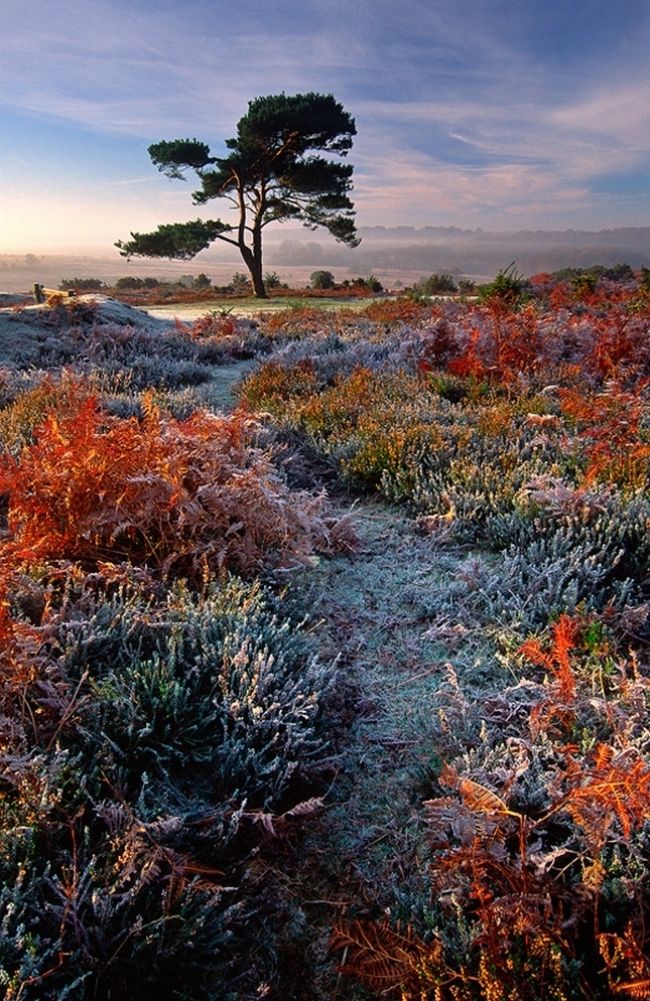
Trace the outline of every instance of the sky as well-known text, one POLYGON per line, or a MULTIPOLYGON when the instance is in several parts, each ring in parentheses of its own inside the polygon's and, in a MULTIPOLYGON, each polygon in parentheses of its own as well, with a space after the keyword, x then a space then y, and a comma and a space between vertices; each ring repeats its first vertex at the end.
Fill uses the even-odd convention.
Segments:
POLYGON ((526 229, 597 229, 650 224, 650 0, 392 0, 57 0, 1 0, 3 50, 0 60, 0 254, 90 249, 111 253, 114 241, 168 222, 228 215, 226 203, 214 202, 200 210, 191 204, 192 183, 170 181, 153 168, 146 147, 162 139, 198 137, 218 156, 253 97, 278 93, 330 92, 356 120, 357 134, 349 159, 354 165, 354 197, 358 226, 452 226, 503 231, 526 229))

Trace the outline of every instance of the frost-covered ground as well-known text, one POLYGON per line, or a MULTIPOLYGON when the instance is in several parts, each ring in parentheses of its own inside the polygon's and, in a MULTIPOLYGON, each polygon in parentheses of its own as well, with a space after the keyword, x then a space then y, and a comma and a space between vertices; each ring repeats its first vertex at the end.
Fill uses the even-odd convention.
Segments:
MULTIPOLYGON (((62 311, 69 307, 52 308, 46 304, 36 304, 20 296, 15 296, 9 293, 0 293, 0 364, 10 366, 17 364, 23 366, 36 362, 40 344, 46 339, 55 337, 58 330, 69 327, 68 316, 62 311)), ((102 295, 79 297, 72 301, 79 317, 84 309, 93 309, 94 321, 98 326, 116 325, 154 333, 169 330, 173 327, 173 317, 167 320, 152 316, 136 308, 102 295)), ((74 313, 69 320, 74 324, 74 313)))
POLYGON ((359 314, 295 310, 250 322, 228 313, 178 325, 95 295, 57 309, 7 307, 0 315, 7 536, 3 541, 0 652, 12 670, 0 673, 0 708, 7 720, 6 793, 0 801, 0 857, 0 971, 15 1001, 40 1001, 45 976, 50 996, 85 1001, 128 995, 245 1001, 345 1001, 400 996, 407 1001, 553 1001, 558 998, 641 996, 650 968, 647 819, 650 814, 650 609, 648 605, 650 442, 650 307, 643 291, 553 289, 524 304, 382 302, 359 314), (348 526, 352 498, 357 543, 315 550, 302 565, 261 564, 257 581, 207 577, 233 551, 242 555, 251 538, 269 539, 269 512, 295 512, 280 540, 334 538, 328 526, 348 526), (162 565, 194 569, 183 586, 160 575, 162 565), (224 521, 216 501, 240 490, 224 521), (26 949, 23 926, 32 923, 36 945, 26 949))

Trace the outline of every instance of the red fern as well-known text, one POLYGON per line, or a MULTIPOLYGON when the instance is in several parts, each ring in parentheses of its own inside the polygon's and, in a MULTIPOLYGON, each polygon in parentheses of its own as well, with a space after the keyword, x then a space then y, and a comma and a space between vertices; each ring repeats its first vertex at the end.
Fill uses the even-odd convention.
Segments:
POLYGON ((400 931, 393 929, 388 922, 353 921, 347 924, 339 924, 334 927, 330 944, 333 951, 343 951, 345 956, 344 962, 339 968, 340 972, 354 976, 371 989, 383 995, 399 991, 403 1000, 425 998, 425 988, 449 979, 450 972, 444 962, 442 945, 437 938, 426 944, 417 937, 410 928, 400 931))
POLYGON ((615 384, 608 387, 606 391, 591 397, 575 389, 562 389, 559 394, 563 413, 574 421, 588 461, 585 470, 585 482, 590 483, 600 480, 607 480, 637 487, 646 485, 648 481, 648 465, 650 458, 650 447, 641 432, 641 424, 647 409, 644 393, 648 386, 648 379, 637 385, 634 392, 624 390, 615 384))
POLYGON ((559 801, 553 812, 559 807, 570 814, 573 821, 582 831, 592 850, 598 851, 612 833, 613 823, 618 822, 623 839, 628 840, 635 828, 641 826, 650 816, 650 768, 640 756, 630 760, 630 755, 615 750, 610 744, 599 744, 593 753, 591 761, 585 762, 584 757, 575 757, 570 748, 566 752, 566 769, 562 778, 569 788, 564 800, 559 801))
POLYGON ((9 496, 9 527, 12 538, 7 549, 22 561, 63 558, 76 561, 127 560, 186 575, 200 573, 203 566, 249 571, 265 562, 288 562, 305 559, 317 544, 327 548, 330 538, 322 513, 323 499, 292 493, 279 479, 268 457, 252 444, 256 424, 243 416, 215 416, 199 411, 183 422, 162 416, 150 405, 144 420, 124 420, 101 413, 93 396, 86 396, 68 414, 50 414, 36 430, 36 442, 23 450, 18 460, 6 454, 0 458, 0 490, 9 496))
POLYGON ((527 640, 520 648, 519 652, 535 664, 548 670, 556 681, 558 697, 565 703, 569 704, 574 701, 576 693, 576 680, 569 653, 576 647, 580 621, 564 613, 552 627, 552 645, 550 651, 545 651, 537 639, 527 640))

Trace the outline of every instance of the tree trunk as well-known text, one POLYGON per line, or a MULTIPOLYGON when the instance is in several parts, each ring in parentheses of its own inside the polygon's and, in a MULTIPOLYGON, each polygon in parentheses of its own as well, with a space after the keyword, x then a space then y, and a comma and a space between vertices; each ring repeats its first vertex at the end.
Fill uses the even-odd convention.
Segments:
POLYGON ((253 266, 251 269, 255 297, 265 298, 268 296, 264 285, 262 273, 262 252, 261 213, 262 209, 259 208, 253 229, 253 266))
POLYGON ((253 257, 250 269, 251 276, 253 285, 254 295, 259 298, 267 298, 267 294, 262 275, 262 264, 261 257, 253 257))
POLYGON ((258 252, 256 253, 247 246, 240 246, 242 257, 250 273, 255 297, 260 298, 267 298, 267 292, 263 281, 262 272, 261 239, 258 243, 258 252))

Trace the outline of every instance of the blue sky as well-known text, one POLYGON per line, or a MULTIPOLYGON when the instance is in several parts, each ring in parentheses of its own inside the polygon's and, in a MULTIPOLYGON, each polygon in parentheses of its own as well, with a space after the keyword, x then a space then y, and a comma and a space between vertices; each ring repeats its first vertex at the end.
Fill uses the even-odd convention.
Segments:
POLYGON ((151 166, 146 149, 152 141, 188 136, 204 139, 217 155, 255 95, 312 91, 332 93, 356 119, 358 133, 350 159, 355 165, 354 197, 359 225, 437 225, 500 230, 573 228, 590 229, 650 224, 650 2, 643 0, 375 0, 57 0, 2 0, 3 52, 0 62, 0 253, 88 248, 110 251, 114 240, 165 222, 226 213, 217 201, 200 212, 190 203, 191 184, 168 181, 151 166))

